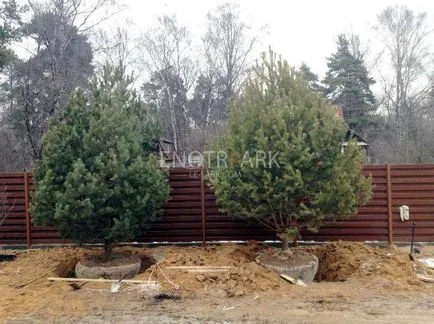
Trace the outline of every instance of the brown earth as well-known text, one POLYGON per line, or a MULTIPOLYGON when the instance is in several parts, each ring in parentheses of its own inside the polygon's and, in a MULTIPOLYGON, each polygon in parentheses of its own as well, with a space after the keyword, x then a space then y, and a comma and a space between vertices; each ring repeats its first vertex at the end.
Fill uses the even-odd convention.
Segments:
MULTIPOLYGON (((318 281, 344 281, 350 279, 370 280, 376 277, 380 277, 385 281, 389 281, 391 285, 399 286, 404 289, 407 285, 413 286, 421 283, 415 278, 415 263, 409 260, 408 256, 404 255, 398 251, 376 247, 372 247, 362 243, 337 241, 321 246, 314 247, 307 250, 319 257, 319 268, 315 279, 318 281)), ((419 265, 421 272, 423 266, 419 265)))
POLYGON ((272 250, 264 253, 261 253, 260 257, 260 261, 264 264, 280 267, 295 267, 303 265, 310 262, 314 260, 314 257, 310 254, 304 252, 299 249, 295 250, 277 251, 272 250))
MULTIPOLYGON (((263 291, 280 288, 283 283, 277 274, 259 265, 254 261, 260 248, 252 246, 223 245, 225 246, 197 247, 174 247, 170 249, 166 258, 161 264, 163 267, 168 266, 186 266, 190 265, 227 266, 231 267, 228 272, 223 272, 196 274, 188 273, 177 270, 167 270, 170 277, 173 281, 178 283, 190 296, 198 295, 206 293, 221 297, 241 296, 252 293, 255 291, 263 291)), ((157 278, 161 280, 161 272, 157 278)))
MULTIPOLYGON (((214 313, 217 305, 245 305, 239 307, 256 316, 256 320, 263 321, 265 315, 281 317, 273 305, 289 299, 292 305, 282 304, 281 314, 300 305, 320 306, 321 310, 339 310, 339 305, 355 308, 364 305, 362 299, 384 296, 401 301, 403 296, 415 296, 420 299, 432 295, 432 286, 418 281, 407 253, 386 249, 373 248, 360 243, 336 242, 329 244, 299 249, 310 251, 319 257, 320 265, 317 279, 323 281, 304 287, 290 285, 277 275, 254 262, 257 253, 267 251, 272 254, 275 248, 239 245, 141 248, 125 247, 117 248, 116 252, 134 254, 142 259, 141 273, 134 279, 155 280, 161 284, 161 292, 182 299, 157 303, 134 285, 124 287, 119 294, 110 294, 110 283, 88 283, 79 290, 73 290, 66 282, 50 282, 45 279, 50 276, 71 277, 76 263, 80 258, 101 253, 101 249, 64 248, 40 249, 21 251, 14 262, 0 262, 0 322, 7 318, 29 316, 42 320, 75 319, 110 312, 131 314, 160 311, 170 315, 191 314, 191 310, 197 310, 200 319, 214 313), (190 273, 177 269, 167 269, 167 267, 187 265, 230 266, 229 271, 212 273, 190 273), (155 266, 150 266, 159 260, 161 271, 155 266), (32 280, 29 284, 21 288, 16 287, 32 280)), ((218 315, 217 319, 244 320, 230 315, 225 311, 225 316, 218 315)), ((428 271, 419 265, 417 271, 428 271)), ((240 313, 234 309, 231 314, 240 313)))

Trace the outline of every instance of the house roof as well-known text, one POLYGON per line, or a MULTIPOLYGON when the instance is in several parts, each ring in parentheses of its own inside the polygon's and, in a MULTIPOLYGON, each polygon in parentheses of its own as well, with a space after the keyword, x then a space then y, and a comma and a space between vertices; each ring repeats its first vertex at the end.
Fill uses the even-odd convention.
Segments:
POLYGON ((356 139, 358 143, 359 142, 362 142, 366 144, 366 145, 368 144, 366 140, 364 139, 353 130, 352 129, 348 129, 346 133, 344 141, 345 140, 347 142, 352 139, 356 139))

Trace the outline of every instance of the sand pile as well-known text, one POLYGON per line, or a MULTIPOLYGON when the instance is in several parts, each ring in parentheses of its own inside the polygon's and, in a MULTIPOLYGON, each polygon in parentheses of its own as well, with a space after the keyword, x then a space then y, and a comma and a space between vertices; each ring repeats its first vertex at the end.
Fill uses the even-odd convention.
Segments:
MULTIPOLYGON (((49 277, 73 277, 76 263, 83 257, 103 253, 101 248, 85 248, 59 247, 47 249, 36 249, 21 251, 14 251, 18 254, 14 262, 0 262, 0 323, 5 316, 13 316, 17 314, 30 314, 34 313, 41 317, 53 317, 65 315, 79 315, 87 312, 92 305, 96 294, 86 288, 95 289, 109 289, 109 284, 90 283, 83 289, 77 292, 72 289, 66 282, 50 282, 45 279, 49 277), (16 287, 28 283, 28 284, 21 288, 16 287), (81 298, 76 298, 79 293, 81 298)), ((142 269, 149 266, 148 255, 144 249, 130 248, 118 248, 117 251, 139 255, 143 259, 142 269)))
MULTIPOLYGON (((246 246, 226 245, 217 247, 194 247, 170 248, 167 252, 167 256, 161 264, 161 266, 173 282, 179 284, 183 290, 194 294, 207 293, 224 297, 240 296, 257 292, 279 288, 284 281, 277 274, 260 266, 254 261, 258 252, 259 248, 252 246, 246 246), (183 270, 171 269, 167 269, 171 266, 222 266, 231 267, 225 272, 217 272, 189 273, 183 270)), ((160 281, 162 276, 156 272, 157 279, 160 281)))
MULTIPOLYGON (((198 247, 116 248, 116 252, 132 253, 139 256, 142 260, 141 272, 134 278, 146 280, 151 278, 161 284, 161 292, 171 292, 175 290, 174 285, 180 285, 176 292, 179 296, 203 297, 207 296, 226 297, 249 295, 266 291, 273 291, 280 288, 286 291, 296 286, 288 284, 275 273, 266 269, 255 262, 257 254, 264 251, 273 253, 279 249, 241 245, 223 245, 219 246, 198 247), (170 266, 210 266, 229 267, 227 272, 213 272, 191 273, 178 269, 169 269, 170 266), (156 266, 149 267, 158 260, 163 273, 155 270, 156 266)), ((73 290, 66 282, 50 282, 45 279, 50 276, 72 277, 76 261, 88 255, 100 254, 103 250, 95 248, 53 248, 30 250, 18 253, 15 261, 0 263, 0 323, 5 317, 20 314, 36 314, 41 318, 52 318, 64 315, 77 316, 90 312, 100 312, 103 306, 111 303, 115 304, 121 300, 126 303, 130 300, 139 301, 143 297, 140 292, 131 293, 126 289, 119 294, 110 294, 110 283, 89 283, 79 290, 73 290), (15 287, 30 281, 33 281, 21 289, 15 287)), ((340 281, 351 280, 361 282, 367 287, 400 290, 413 289, 415 284, 420 284, 413 269, 413 264, 406 255, 400 255, 395 251, 370 247, 360 243, 336 242, 304 249, 317 255, 320 263, 316 280, 340 281)))
POLYGON ((0 263, 0 323, 3 316, 12 316, 16 314, 23 314, 42 313, 43 316, 52 316, 61 315, 66 312, 70 314, 80 314, 88 310, 87 300, 75 300, 74 303, 69 302, 74 299, 71 289, 68 285, 49 282, 45 279, 49 276, 56 276, 60 275, 67 276, 70 274, 71 264, 87 253, 92 253, 82 249, 66 248, 57 248, 55 249, 46 249, 30 250, 19 253, 15 261, 0 263), (16 288, 17 286, 30 283, 22 288, 16 288))

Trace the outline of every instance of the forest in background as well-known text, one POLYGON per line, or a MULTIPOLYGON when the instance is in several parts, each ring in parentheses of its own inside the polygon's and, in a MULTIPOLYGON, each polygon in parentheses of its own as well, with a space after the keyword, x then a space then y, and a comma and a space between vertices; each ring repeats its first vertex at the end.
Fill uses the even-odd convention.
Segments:
MULTIPOLYGON (((243 19, 239 7, 233 3, 222 4, 208 13, 206 27, 199 47, 192 45, 192 32, 182 25, 176 16, 159 16, 152 27, 133 38, 126 29, 119 28, 112 34, 102 31, 100 25, 118 13, 121 8, 112 0, 60 0, 30 1, 25 5, 18 5, 15 0, 3 0, 0 9, 0 172, 32 169, 36 160, 41 159, 44 136, 53 118, 60 118, 70 95, 77 88, 89 89, 92 75, 99 72, 99 60, 117 64, 122 61, 133 69, 138 65, 146 74, 135 87, 146 103, 153 118, 160 121, 165 139, 172 141, 177 152, 188 152, 204 149, 210 139, 224 131, 232 102, 242 95, 243 85, 256 65, 258 49, 268 51, 261 42, 261 31, 253 35, 249 22, 243 19), (17 44, 27 52, 25 60, 17 52, 17 44)), ((323 60, 328 67, 325 77, 321 79, 305 64, 294 67, 312 89, 332 104, 341 106, 347 126, 369 142, 372 163, 434 163, 434 56, 428 38, 431 31, 426 22, 426 14, 413 11, 408 7, 396 6, 386 8, 376 16, 376 32, 383 46, 380 53, 371 53, 356 34, 336 34, 336 50, 323 60), (375 80, 372 72, 374 68, 379 72, 375 80), (374 84, 379 91, 372 91, 374 84)))

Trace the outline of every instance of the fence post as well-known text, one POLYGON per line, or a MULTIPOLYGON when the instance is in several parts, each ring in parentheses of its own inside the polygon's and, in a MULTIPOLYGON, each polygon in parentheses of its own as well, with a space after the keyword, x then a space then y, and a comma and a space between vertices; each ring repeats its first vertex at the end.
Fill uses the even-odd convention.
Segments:
POLYGON ((29 192, 28 173, 24 171, 24 184, 25 204, 25 208, 26 228, 26 241, 28 249, 30 247, 32 242, 31 235, 31 223, 29 209, 29 192))
POLYGON ((392 209, 392 202, 393 202, 392 197, 392 193, 391 172, 391 167, 390 163, 386 163, 386 168, 387 188, 387 199, 388 219, 388 243, 389 247, 393 247, 393 228, 392 209))
POLYGON ((202 241, 203 245, 206 245, 206 214, 205 195, 205 188, 204 169, 202 166, 201 170, 201 174, 200 178, 201 182, 201 210, 202 230, 202 241))

